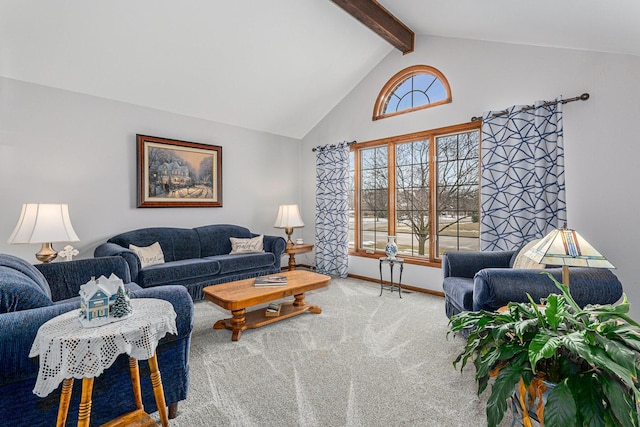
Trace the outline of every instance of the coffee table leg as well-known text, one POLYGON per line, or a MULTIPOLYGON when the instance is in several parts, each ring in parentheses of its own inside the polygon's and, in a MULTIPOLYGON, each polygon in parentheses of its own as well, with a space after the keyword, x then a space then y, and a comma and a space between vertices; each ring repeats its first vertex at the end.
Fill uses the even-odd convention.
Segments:
POLYGON ((242 332, 246 327, 245 317, 246 309, 236 310, 231 312, 233 316, 231 320, 232 330, 232 341, 239 341, 242 332))
POLYGON ((313 305, 312 305, 305 303, 304 298, 304 293, 300 294, 294 295, 295 301, 293 302, 293 306, 297 307, 301 307, 306 305, 309 307, 308 310, 310 313, 317 314, 321 314, 322 311, 320 307, 313 305))
POLYGON ((66 423, 66 420, 70 403, 70 398, 72 393, 74 378, 67 378, 64 379, 60 397, 60 401, 56 426, 59 427, 64 427, 66 423))

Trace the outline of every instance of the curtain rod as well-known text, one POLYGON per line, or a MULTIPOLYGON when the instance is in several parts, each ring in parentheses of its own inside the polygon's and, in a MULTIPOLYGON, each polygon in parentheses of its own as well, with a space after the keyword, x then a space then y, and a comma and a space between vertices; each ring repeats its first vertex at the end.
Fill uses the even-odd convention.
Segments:
MULTIPOLYGON (((587 93, 583 93, 582 95, 571 98, 558 101, 551 101, 543 103, 542 106, 548 106, 555 105, 558 103, 565 104, 571 102, 580 100, 585 101, 589 99, 590 95, 587 93)), ((508 110, 505 110, 500 112, 492 114, 492 118, 494 118, 508 114, 508 110)), ((522 108, 521 111, 526 111, 537 108, 535 105, 530 105, 522 108)), ((480 121, 482 120, 482 117, 477 117, 475 116, 471 118, 471 122, 480 121)))
POLYGON ((322 151, 327 149, 331 149, 345 145, 349 146, 350 145, 356 144, 357 141, 354 140, 349 142, 347 141, 340 142, 342 143, 321 146, 317 146, 313 148, 312 149, 313 152, 318 151, 322 151))

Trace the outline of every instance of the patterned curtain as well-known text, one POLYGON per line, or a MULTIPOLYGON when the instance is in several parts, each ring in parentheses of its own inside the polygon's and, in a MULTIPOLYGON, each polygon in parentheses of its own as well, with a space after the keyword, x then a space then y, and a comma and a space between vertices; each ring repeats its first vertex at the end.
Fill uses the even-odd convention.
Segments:
POLYGON ((515 250, 530 240, 540 238, 566 222, 566 210, 563 137, 561 98, 551 103, 537 102, 534 107, 513 106, 507 110, 507 114, 488 112, 483 115, 482 143, 481 225, 480 229, 481 251, 515 250))
POLYGON ((325 274, 342 277, 347 277, 348 269, 348 241, 349 149, 347 143, 342 143, 335 146, 317 148, 316 171, 316 271, 325 274))

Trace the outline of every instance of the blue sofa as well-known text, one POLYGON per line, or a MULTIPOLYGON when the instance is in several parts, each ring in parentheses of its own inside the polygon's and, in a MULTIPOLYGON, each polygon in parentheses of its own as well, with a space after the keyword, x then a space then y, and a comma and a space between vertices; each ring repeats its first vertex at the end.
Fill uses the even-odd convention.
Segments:
MULTIPOLYGON (((551 279, 540 273, 543 271, 551 273, 556 280, 562 281, 562 268, 530 269, 511 268, 519 251, 497 251, 495 252, 447 252, 442 257, 443 289, 445 296, 445 313, 449 317, 462 311, 496 310, 510 302, 528 302, 527 293, 537 302, 552 293, 560 293, 551 279)), ((581 307, 590 304, 611 304, 619 300, 622 295, 622 285, 615 275, 607 269, 570 267, 570 293, 581 307)))
POLYGON ((202 226, 191 229, 167 227, 145 228, 126 232, 110 238, 107 242, 100 245, 94 251, 95 257, 112 256, 121 256, 128 262, 131 273, 132 280, 144 288, 174 284, 186 287, 194 301, 203 298, 202 288, 211 285, 276 273, 281 270, 281 259, 286 247, 286 241, 281 237, 264 235, 263 243, 264 252, 258 253, 230 254, 232 248, 230 238, 252 238, 258 236, 242 226, 221 224, 202 226), (159 243, 164 256, 164 262, 142 268, 140 260, 134 251, 129 249, 129 245, 140 247, 147 247, 155 243, 159 243))
MULTIPOLYGON (((39 369, 39 360, 28 356, 39 327, 47 321, 63 313, 79 308, 79 287, 94 277, 113 273, 122 279, 132 298, 159 298, 171 302, 177 314, 177 335, 168 334, 160 342, 156 351, 164 389, 166 403, 171 417, 176 415, 178 402, 186 399, 189 383, 189 351, 194 312, 192 299, 184 287, 178 286, 144 289, 131 282, 128 264, 120 257, 99 258, 34 265, 12 255, 0 254, 0 402, 0 424, 19 426, 53 426, 56 422, 61 386, 43 399, 32 393, 39 369)), ((91 425, 99 425, 120 415, 135 409, 127 355, 121 355, 112 366, 94 381, 92 400, 91 425)), ((140 366, 143 403, 146 411, 150 413, 157 410, 146 361, 140 361, 140 366)), ((81 383, 76 380, 67 420, 71 423, 76 423, 80 396, 81 383)))

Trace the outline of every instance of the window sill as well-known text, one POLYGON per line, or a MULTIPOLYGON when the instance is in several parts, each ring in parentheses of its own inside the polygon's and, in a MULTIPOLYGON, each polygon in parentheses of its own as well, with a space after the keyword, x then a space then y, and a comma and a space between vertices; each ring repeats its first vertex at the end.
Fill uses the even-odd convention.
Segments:
MULTIPOLYGON (((441 259, 432 260, 428 260, 424 258, 400 254, 398 254, 397 257, 404 259, 405 264, 411 264, 423 266, 441 268, 441 259)), ((357 257, 368 258, 377 260, 382 257, 386 257, 385 253, 381 251, 377 251, 373 253, 368 253, 362 250, 357 251, 355 250, 349 250, 348 255, 357 257)))

